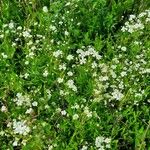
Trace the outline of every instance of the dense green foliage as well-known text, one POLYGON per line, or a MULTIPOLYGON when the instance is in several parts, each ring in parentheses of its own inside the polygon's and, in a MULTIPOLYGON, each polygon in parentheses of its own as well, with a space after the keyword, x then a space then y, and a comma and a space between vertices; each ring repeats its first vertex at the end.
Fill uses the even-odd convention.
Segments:
POLYGON ((0 150, 101 150, 150 150, 150 63, 150 0, 44 0, 1 0, 0 3, 0 150))

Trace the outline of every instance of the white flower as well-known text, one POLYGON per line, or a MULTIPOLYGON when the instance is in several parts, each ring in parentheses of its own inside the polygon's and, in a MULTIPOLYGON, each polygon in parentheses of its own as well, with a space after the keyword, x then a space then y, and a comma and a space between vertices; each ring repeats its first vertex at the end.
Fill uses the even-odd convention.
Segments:
POLYGON ((1 39, 4 38, 4 34, 1 34, 0 37, 1 39))
POLYGON ((99 150, 105 150, 104 147, 105 146, 101 146, 101 147, 97 149, 99 150))
POLYGON ((124 45, 122 48, 121 46, 121 50, 125 52, 127 49, 124 45))
POLYGON ((22 140, 22 142, 21 143, 25 146, 27 144, 27 140, 22 140))
POLYGON ((25 79, 27 79, 29 75, 28 73, 25 73, 24 76, 25 79))
POLYGON ((69 1, 68 4, 67 2, 65 6, 69 6, 71 3, 69 1))
POLYGON ((27 109, 28 110, 24 113, 26 114, 30 114, 33 110, 34 109, 31 108, 27 109))
POLYGON ((71 106, 72 109, 79 109, 80 106, 76 103, 74 106, 71 106))
POLYGON ((64 23, 61 21, 58 23, 61 25, 64 23))
POLYGON ((102 81, 107 81, 109 79, 108 76, 101 76, 99 80, 102 81))
POLYGON ((73 76, 73 74, 70 70, 69 72, 67 72, 68 77, 69 76, 73 76))
POLYGON ((15 140, 12 144, 13 146, 17 146, 18 144, 17 140, 16 142, 15 140))
POLYGON ((65 116, 67 113, 64 109, 62 112, 61 110, 61 114, 65 116))
POLYGON ((110 138, 106 138, 105 141, 105 143, 110 143, 111 141, 111 139, 110 138))
POLYGON ((53 51, 53 56, 57 58, 58 57, 62 55, 62 51, 58 50, 54 52, 53 51))
POLYGON ((106 144, 105 148, 106 147, 107 148, 111 148, 111 145, 110 144, 106 144))
POLYGON ((14 23, 12 22, 10 22, 8 26, 9 26, 10 29, 13 29, 14 27, 14 23))
POLYGON ((117 100, 121 100, 123 97, 124 95, 118 90, 116 88, 112 94, 113 98, 117 100))
POLYGON ((2 113, 3 112, 7 112, 7 107, 3 105, 1 108, 2 113))
POLYGON ((49 105, 45 105, 45 109, 49 109, 51 107, 49 105))
POLYGON ((33 58, 34 54, 35 53, 31 51, 31 53, 30 51, 28 57, 33 58))
POLYGON ((82 150, 87 150, 88 148, 88 147, 84 145, 81 149, 82 150))
POLYGON ((1 54, 4 59, 7 59, 8 57, 6 54, 2 53, 1 54))
POLYGON ((137 17, 134 15, 130 15, 129 18, 130 22, 131 21, 137 17))
POLYGON ((66 70, 66 64, 60 64, 59 66, 59 70, 66 70))
POLYGON ((98 136, 97 138, 96 136, 95 145, 98 149, 99 148, 103 146, 102 145, 104 141, 104 137, 100 136, 98 136))
POLYGON ((46 69, 43 74, 44 77, 47 77, 49 73, 48 72, 46 69))
POLYGON ((25 65, 28 65, 29 63, 29 61, 25 61, 25 65))
POLYGON ((95 61, 92 63, 92 67, 93 69, 97 67, 97 63, 95 61))
POLYGON ((73 120, 77 120, 79 118, 78 114, 74 114, 73 116, 73 120))
POLYGON ((43 8, 43 12, 47 13, 48 11, 48 10, 47 6, 44 6, 43 8))
POLYGON ((51 144, 48 148, 48 150, 52 150, 53 148, 53 146, 51 144))
POLYGON ((25 124, 25 121, 18 121, 18 122, 15 120, 14 119, 13 125, 14 133, 17 134, 26 135, 30 132, 30 128, 25 124))
POLYGON ((23 33, 23 37, 27 38, 32 36, 30 34, 28 31, 24 31, 23 33))
POLYGON ((87 107, 84 108, 84 113, 86 114, 88 118, 91 118, 92 116, 92 112, 88 110, 90 109, 87 107))
POLYGON ((68 88, 72 89, 73 91, 77 92, 77 88, 74 84, 74 81, 72 80, 68 80, 67 83, 68 88))
POLYGON ((70 60, 68 61, 73 60, 74 56, 72 55, 68 55, 67 58, 67 60, 70 60))
POLYGON ((122 78, 123 77, 127 75, 128 74, 124 71, 122 72, 121 73, 122 78))
POLYGON ((57 107, 56 112, 60 113, 61 112, 61 108, 58 108, 57 107))
POLYGON ((17 104, 17 106, 27 105, 28 107, 30 104, 30 98, 26 95, 23 96, 22 93, 17 93, 16 97, 18 97, 12 100, 17 104))
POLYGON ((56 31, 56 27, 52 25, 50 26, 50 30, 55 31, 56 31))
POLYGON ((63 96, 65 95, 65 91, 61 90, 60 91, 60 95, 63 96))
POLYGON ((59 78, 57 79, 58 83, 62 83, 63 82, 63 78, 59 78))
POLYGON ((22 30, 22 28, 23 27, 19 26, 18 25, 17 30, 22 30))
POLYGON ((69 32, 67 31, 65 31, 65 35, 68 36, 69 34, 69 32))
POLYGON ((35 100, 32 104, 32 106, 37 106, 38 104, 35 100))
POLYGON ((52 94, 51 96, 51 92, 48 88, 46 91, 48 98, 51 98, 52 94))

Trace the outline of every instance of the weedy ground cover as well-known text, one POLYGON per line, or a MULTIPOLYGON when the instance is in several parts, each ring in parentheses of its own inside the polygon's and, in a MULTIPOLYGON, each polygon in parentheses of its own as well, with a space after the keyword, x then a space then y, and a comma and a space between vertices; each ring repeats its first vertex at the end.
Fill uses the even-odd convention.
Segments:
POLYGON ((0 3, 0 150, 105 150, 109 149, 114 150, 150 150, 150 46, 150 0, 84 0, 46 0, 42 1, 38 0, 1 0, 0 3))

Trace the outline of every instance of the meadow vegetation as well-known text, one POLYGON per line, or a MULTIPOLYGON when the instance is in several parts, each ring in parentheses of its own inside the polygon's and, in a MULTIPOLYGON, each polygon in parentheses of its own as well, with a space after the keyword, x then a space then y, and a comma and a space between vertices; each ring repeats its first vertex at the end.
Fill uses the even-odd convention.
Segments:
POLYGON ((150 150, 150 0, 1 0, 0 3, 0 150, 108 150, 150 150))

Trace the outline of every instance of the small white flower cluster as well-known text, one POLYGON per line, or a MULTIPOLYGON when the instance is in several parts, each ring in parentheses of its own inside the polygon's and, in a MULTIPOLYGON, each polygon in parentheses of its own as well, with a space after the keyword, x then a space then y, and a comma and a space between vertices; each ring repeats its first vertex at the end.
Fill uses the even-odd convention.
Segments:
POLYGON ((82 49, 78 49, 77 51, 78 57, 79 55, 79 60, 80 64, 85 64, 87 60, 86 57, 91 56, 94 58, 97 58, 95 59, 100 60, 101 59, 101 55, 99 55, 97 51, 91 46, 89 46, 87 51, 83 51, 82 49))
POLYGON ((43 77, 47 77, 49 73, 48 74, 48 70, 45 70, 43 73, 43 77))
POLYGON ((107 147, 108 149, 111 148, 110 143, 111 143, 111 139, 110 138, 106 138, 101 136, 97 136, 99 137, 96 137, 95 144, 96 148, 98 148, 98 150, 105 150, 107 147))
POLYGON ((16 103, 17 106, 27 105, 25 106, 30 106, 30 100, 29 96, 25 95, 22 95, 22 93, 17 93, 16 98, 12 100, 16 103))
POLYGON ((25 38, 31 38, 32 37, 31 33, 31 29, 26 29, 22 32, 22 36, 25 38))
POLYGON ((87 150, 88 148, 89 147, 84 145, 80 150, 87 150))
POLYGON ((64 117, 67 113, 66 110, 62 110, 61 113, 64 117))
POLYGON ((13 123, 13 129, 15 134, 26 135, 30 132, 30 128, 26 125, 26 121, 18 121, 14 120, 13 123))
POLYGON ((92 117, 92 111, 89 111, 89 108, 86 106, 84 109, 84 115, 85 113, 87 117, 90 118, 92 117))
POLYGON ((67 73, 68 76, 73 76, 73 72, 70 71, 68 72, 67 73))
POLYGON ((150 21, 150 10, 146 10, 146 11, 139 14, 138 16, 132 15, 129 16, 129 21, 125 22, 125 26, 122 27, 121 31, 123 32, 127 32, 132 33, 136 31, 144 29, 144 25, 141 20, 141 18, 147 16, 146 19, 145 23, 146 21, 146 23, 150 21))
MULTIPOLYGON (((51 31, 56 32, 57 30, 57 28, 53 25, 52 25, 49 27, 51 31)), ((53 42, 52 41, 52 43, 53 43, 53 42)))
POLYGON ((5 59, 9 58, 8 57, 5 53, 1 53, 2 57, 5 59))
POLYGON ((122 27, 121 31, 123 32, 128 31, 126 32, 132 33, 139 30, 144 29, 144 26, 140 20, 136 18, 136 16, 133 18, 132 16, 132 20, 130 15, 129 21, 125 22, 125 26, 122 27), (135 21, 136 19, 136 23, 135 21))
POLYGON ((121 100, 124 96, 118 89, 115 89, 112 93, 112 98, 117 100, 121 100))
POLYGON ((78 114, 74 114, 73 116, 73 120, 77 120, 79 117, 79 115, 78 114))
POLYGON ((73 60, 74 56, 70 54, 67 56, 67 59, 68 61, 73 60))
POLYGON ((3 112, 7 112, 7 107, 3 105, 1 108, 2 113, 3 112))
POLYGON ((57 80, 58 83, 63 83, 64 80, 62 80, 64 79, 59 77, 57 80))
POLYGON ((68 88, 72 89, 74 92, 77 92, 77 88, 74 84, 74 81, 72 80, 68 80, 66 84, 67 84, 68 88))
POLYGON ((44 6, 43 8, 43 12, 47 13, 48 11, 48 10, 47 6, 44 6))
POLYGON ((53 52, 53 56, 57 58, 58 57, 63 55, 61 54, 63 54, 61 50, 56 50, 58 51, 53 52))
POLYGON ((127 49, 125 46, 122 46, 120 45, 116 48, 121 49, 121 51, 125 52, 127 49))
POLYGON ((66 70, 66 64, 64 63, 59 65, 59 70, 66 70))

